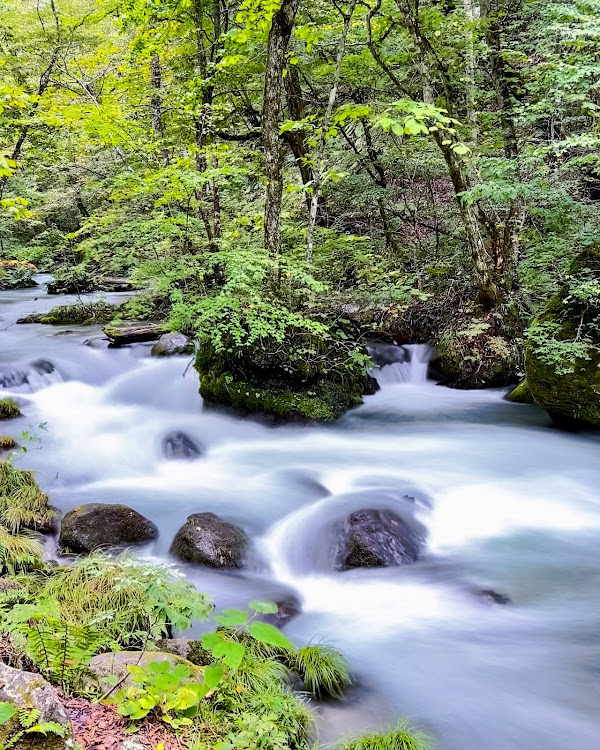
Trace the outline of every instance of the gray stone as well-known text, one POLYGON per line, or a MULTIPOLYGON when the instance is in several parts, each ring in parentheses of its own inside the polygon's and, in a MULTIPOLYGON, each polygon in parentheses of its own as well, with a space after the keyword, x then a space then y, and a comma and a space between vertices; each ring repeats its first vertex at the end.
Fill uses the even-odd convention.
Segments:
POLYGON ((92 503, 80 506, 68 512, 62 519, 59 544, 65 550, 77 553, 88 553, 100 547, 119 547, 137 545, 147 543, 157 538, 158 530, 154 524, 136 511, 124 505, 92 503))
MULTIPOLYGON (((157 651, 139 652, 111 652, 94 656, 90 663, 89 670, 95 677, 95 681, 104 691, 113 693, 125 688, 129 687, 133 684, 128 668, 130 666, 146 667, 153 662, 169 662, 172 667, 182 663, 190 673, 189 682, 202 682, 202 670, 187 660, 175 654, 157 651), (109 686, 102 682, 103 678, 115 676, 120 680, 115 686, 109 686)), ((93 681, 87 685, 93 685, 93 681)))
POLYGON ((169 356, 194 353, 194 344, 188 337, 180 333, 164 333, 152 347, 151 354, 154 356, 169 356))
MULTIPOLYGON (((20 710, 37 709, 40 713, 38 723, 55 722, 65 729, 65 738, 50 733, 46 736, 38 734, 25 735, 15 746, 20 750, 65 750, 72 746, 71 738, 72 728, 66 712, 52 686, 41 675, 14 669, 0 662, 0 702, 8 702, 20 710)), ((0 727, 0 746, 8 742, 21 728, 18 720, 13 719, 0 727)))
POLYGON ((237 569, 242 568, 244 559, 248 546, 248 538, 241 529, 225 521, 213 513, 197 513, 189 516, 186 522, 177 533, 171 547, 171 553, 181 561, 204 565, 216 568, 237 569))

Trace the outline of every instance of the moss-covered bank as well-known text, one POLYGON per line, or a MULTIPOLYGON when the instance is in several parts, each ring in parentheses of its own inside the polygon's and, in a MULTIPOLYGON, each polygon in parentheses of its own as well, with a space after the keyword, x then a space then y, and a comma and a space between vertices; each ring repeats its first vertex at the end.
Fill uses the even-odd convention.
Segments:
POLYGON ((555 423, 566 428, 579 427, 600 427, 600 245, 580 254, 571 267, 569 281, 549 302, 546 308, 534 321, 529 329, 525 360, 527 380, 535 402, 546 409, 555 423))

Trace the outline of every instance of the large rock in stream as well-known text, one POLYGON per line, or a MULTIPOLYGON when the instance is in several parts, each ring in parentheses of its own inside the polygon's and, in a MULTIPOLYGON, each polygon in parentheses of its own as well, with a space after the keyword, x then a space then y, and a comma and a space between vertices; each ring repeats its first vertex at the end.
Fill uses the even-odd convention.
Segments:
MULTIPOLYGON (((66 712, 52 686, 41 675, 14 669, 0 662, 0 702, 12 704, 17 710, 31 711, 36 710, 40 712, 36 723, 54 722, 63 729, 64 738, 50 732, 46 735, 35 733, 23 735, 13 747, 23 750, 66 750, 73 747, 71 725, 66 712)), ((16 716, 4 724, 0 725, 0 747, 11 746, 9 743, 22 728, 16 716)))
POLYGON ((426 533, 424 527, 412 519, 408 521, 389 510, 369 509, 361 509, 349 515, 343 524, 335 551, 334 565, 337 570, 346 570, 363 567, 381 567, 396 566, 416 562, 421 556, 425 545, 426 533))
POLYGON ((158 529, 152 522, 136 511, 124 505, 92 503, 77 507, 67 513, 62 520, 60 533, 59 544, 64 550, 76 553, 89 553, 100 547, 118 547, 138 545, 150 542, 158 537, 158 529))
POLYGON ((185 562, 209 566, 214 568, 235 569, 242 569, 245 556, 250 542, 243 530, 236 526, 225 521, 215 514, 210 512, 191 514, 185 523, 176 534, 171 547, 171 553, 179 559, 185 562))
POLYGON ((593 291, 600 282, 600 244, 581 253, 571 265, 569 278, 560 291, 548 301, 545 310, 530 324, 525 359, 525 366, 527 382, 535 402, 546 410, 556 425, 569 429, 581 427, 600 427, 600 295, 593 291))

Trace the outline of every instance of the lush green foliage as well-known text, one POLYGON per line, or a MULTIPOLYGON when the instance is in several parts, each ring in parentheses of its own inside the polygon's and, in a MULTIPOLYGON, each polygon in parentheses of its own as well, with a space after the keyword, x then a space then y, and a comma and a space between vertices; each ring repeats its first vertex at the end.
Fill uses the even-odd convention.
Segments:
POLYGON ((4 398, 6 399, 0 399, 0 419, 10 419, 18 417, 21 415, 20 409, 17 403, 12 399, 4 398))

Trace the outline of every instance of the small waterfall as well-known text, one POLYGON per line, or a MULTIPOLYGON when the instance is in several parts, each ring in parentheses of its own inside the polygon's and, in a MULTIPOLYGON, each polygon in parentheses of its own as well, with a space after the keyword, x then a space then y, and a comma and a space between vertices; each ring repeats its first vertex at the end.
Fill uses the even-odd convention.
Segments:
POLYGON ((56 383, 62 382, 63 378, 53 364, 47 360, 39 359, 30 363, 8 364, 0 364, 0 388, 18 393, 33 393, 56 383))
POLYGON ((380 386, 404 384, 420 385, 426 383, 429 364, 434 352, 433 348, 427 344, 408 344, 401 346, 387 345, 373 348, 371 354, 375 362, 379 364, 379 368, 374 374, 380 386))

